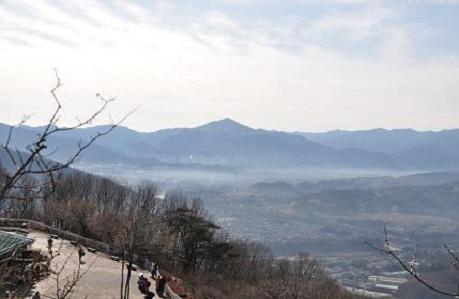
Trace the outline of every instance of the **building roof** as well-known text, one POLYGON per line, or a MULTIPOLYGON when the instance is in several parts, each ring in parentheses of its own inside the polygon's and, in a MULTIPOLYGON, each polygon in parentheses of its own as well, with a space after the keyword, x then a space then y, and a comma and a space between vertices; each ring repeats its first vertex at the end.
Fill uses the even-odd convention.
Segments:
POLYGON ((33 242, 33 239, 27 238, 27 237, 12 233, 1 231, 0 232, 0 256, 2 256, 16 249, 16 248, 25 246, 33 242))
POLYGON ((400 288, 399 287, 395 285, 381 284, 375 284, 375 287, 396 291, 400 288))

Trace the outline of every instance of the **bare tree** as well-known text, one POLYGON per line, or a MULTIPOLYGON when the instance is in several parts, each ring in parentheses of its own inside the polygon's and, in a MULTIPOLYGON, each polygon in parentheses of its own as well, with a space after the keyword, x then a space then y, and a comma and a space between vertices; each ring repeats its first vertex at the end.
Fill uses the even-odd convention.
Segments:
POLYGON ((47 270, 50 272, 51 278, 55 281, 51 291, 52 295, 42 294, 41 296, 45 298, 61 299, 70 298, 73 294, 78 284, 85 275, 90 271, 92 267, 97 261, 97 256, 84 269, 82 264, 76 256, 77 247, 75 247, 67 254, 62 250, 63 248, 64 241, 62 240, 55 254, 50 256, 49 265, 56 258, 64 256, 64 259, 60 262, 56 262, 47 270))
MULTIPOLYGON (((47 199, 53 194, 63 171, 76 162, 89 147, 100 138, 108 134, 124 121, 134 110, 124 115, 121 119, 102 129, 87 139, 78 143, 76 149, 60 162, 53 161, 49 157, 60 149, 49 150, 49 140, 60 134, 81 128, 90 125, 107 110, 115 98, 106 98, 99 94, 95 95, 101 104, 85 118, 81 120, 77 118, 77 123, 67 127, 58 126, 63 106, 57 92, 62 86, 61 79, 55 69, 56 84, 50 91, 55 107, 51 113, 47 122, 30 142, 23 147, 19 148, 15 146, 15 128, 24 124, 30 119, 27 115, 15 126, 10 126, 5 139, 0 145, 0 210, 8 217, 18 217, 33 218, 36 200, 42 199, 42 208, 54 211, 54 215, 59 215, 63 211, 67 211, 66 206, 59 204, 48 205, 47 199)), ((56 290, 55 298, 63 299, 69 297, 80 279, 89 271, 90 267, 83 271, 80 264, 69 275, 65 274, 72 256, 69 256, 59 268, 55 270, 56 290)), ((89 209, 89 204, 84 205, 75 205, 71 212, 78 212, 71 218, 74 222, 81 220, 83 213, 89 209)), ((5 277, 0 283, 6 282, 11 277, 5 277)), ((68 218, 61 220, 67 222, 68 218)))
MULTIPOLYGON (((5 154, 7 161, 3 161, 3 165, 7 164, 11 165, 11 170, 6 171, 2 170, 2 177, 0 187, 0 203, 7 198, 23 199, 28 198, 37 198, 42 196, 44 188, 51 186, 55 186, 58 173, 67 168, 78 160, 84 151, 90 147, 96 140, 112 131, 134 111, 128 113, 118 121, 113 123, 105 129, 98 132, 85 141, 80 141, 76 150, 63 161, 59 163, 48 159, 49 153, 47 150, 49 139, 60 133, 71 131, 92 124, 107 108, 116 98, 105 98, 98 93, 96 96, 100 102, 100 106, 88 117, 83 120, 78 120, 76 124, 68 127, 59 127, 58 124, 62 108, 62 105, 57 93, 62 84, 57 71, 55 71, 56 79, 56 83, 55 87, 51 89, 51 95, 55 103, 55 108, 50 117, 47 123, 37 135, 36 139, 31 142, 26 146, 24 151, 12 147, 12 142, 14 138, 14 130, 15 126, 11 126, 4 142, 0 144, 0 148, 5 154), (48 177, 38 181, 28 193, 16 192, 22 188, 19 183, 22 178, 29 175, 42 176, 48 177)), ((17 126, 25 124, 30 117, 24 117, 17 126)))
MULTIPOLYGON (((384 227, 384 244, 381 248, 367 241, 363 242, 368 246, 373 249, 389 256, 397 262, 402 268, 406 272, 418 282, 429 289, 439 294, 456 298, 459 298, 459 283, 456 291, 448 291, 434 285, 434 283, 429 281, 420 274, 418 270, 419 264, 419 260, 417 250, 418 246, 415 243, 412 259, 408 261, 404 261, 398 252, 399 251, 390 241, 386 227, 384 227)), ((446 252, 452 260, 452 264, 455 270, 459 270, 459 257, 451 247, 447 244, 443 244, 443 248, 447 251, 446 252)))
POLYGON ((129 199, 125 208, 125 212, 119 216, 118 231, 115 237, 116 245, 119 249, 122 261, 120 293, 121 298, 125 299, 129 298, 130 292, 130 281, 132 276, 132 272, 136 255, 149 256, 153 255, 157 240, 155 236, 159 230, 157 214, 157 197, 159 190, 154 184, 144 184, 139 186, 129 194, 129 199), (126 264, 127 270, 126 278, 124 280, 124 270, 126 264))

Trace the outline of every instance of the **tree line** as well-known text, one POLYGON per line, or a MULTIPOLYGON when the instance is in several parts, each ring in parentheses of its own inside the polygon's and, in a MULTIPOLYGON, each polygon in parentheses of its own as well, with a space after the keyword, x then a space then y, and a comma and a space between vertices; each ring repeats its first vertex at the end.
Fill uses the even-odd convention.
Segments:
MULTIPOLYGON (((142 257, 149 258, 159 263, 161 267, 183 278, 197 298, 357 298, 342 289, 337 282, 327 276, 321 264, 307 255, 302 254, 290 260, 284 259, 275 259, 269 249, 263 245, 243 240, 232 239, 225 231, 216 224, 199 199, 173 192, 161 197, 159 188, 154 184, 147 182, 134 186, 107 178, 72 170, 68 170, 59 175, 59 180, 54 184, 41 184, 46 187, 39 197, 28 197, 23 194, 16 194, 0 202, 0 210, 3 217, 32 219, 90 238, 106 242, 116 249, 128 265, 136 262, 135 258, 142 257)), ((28 186, 35 186, 39 177, 25 176, 21 181, 21 187, 11 194, 28 192, 28 186)), ((123 279, 124 283, 121 287, 123 294, 129 293, 130 270, 123 279)))

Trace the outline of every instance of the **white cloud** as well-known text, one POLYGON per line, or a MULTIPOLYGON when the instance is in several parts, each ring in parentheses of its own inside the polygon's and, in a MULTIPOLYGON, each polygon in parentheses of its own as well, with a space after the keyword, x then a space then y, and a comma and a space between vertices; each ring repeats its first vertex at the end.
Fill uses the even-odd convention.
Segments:
POLYGON ((348 13, 342 13, 328 14, 312 23, 312 27, 322 31, 328 31, 332 30, 337 31, 349 38, 356 39, 368 38, 375 34, 384 24, 385 19, 395 14, 392 10, 385 7, 377 5, 378 6, 371 6, 363 11, 348 13))
POLYGON ((118 2, 114 8, 97 1, 82 0, 61 2, 64 7, 55 6, 49 1, 16 0, 7 6, 0 6, 0 17, 3 21, 0 33, 0 122, 15 122, 23 113, 36 112, 35 122, 45 122, 45 114, 52 105, 48 90, 53 84, 52 67, 58 67, 65 84, 60 92, 67 112, 62 121, 72 121, 74 113, 83 114, 95 103, 94 94, 98 92, 118 96, 119 100, 112 111, 114 118, 140 104, 142 108, 126 123, 142 130, 152 130, 162 127, 191 125, 224 117, 233 117, 254 126, 283 129, 315 129, 416 126, 421 128, 457 126, 455 110, 459 108, 458 94, 459 62, 440 59, 419 63, 409 57, 411 47, 408 28, 384 23, 389 12, 384 9, 369 11, 365 14, 334 14, 325 16, 311 29, 298 19, 286 17, 275 26, 244 26, 229 15, 219 11, 202 12, 203 18, 194 18, 192 23, 167 25, 156 12, 130 3, 118 2), (342 29, 355 38, 367 38, 376 34, 384 37, 384 45, 376 59, 350 56, 331 47, 320 46, 316 36, 310 37, 307 30, 320 30, 324 31, 342 29), (436 111, 442 117, 418 117, 436 111), (297 47, 292 52, 285 44, 297 47), (27 6, 27 14, 20 10, 27 6))
POLYGON ((208 21, 209 25, 226 29, 234 30, 238 30, 240 29, 238 24, 232 20, 225 14, 221 12, 217 11, 213 11, 208 13, 208 21))

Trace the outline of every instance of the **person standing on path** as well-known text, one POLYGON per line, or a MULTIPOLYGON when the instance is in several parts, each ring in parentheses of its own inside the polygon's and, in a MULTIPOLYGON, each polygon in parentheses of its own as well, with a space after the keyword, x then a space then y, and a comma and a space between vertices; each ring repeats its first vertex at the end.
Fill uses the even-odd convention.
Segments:
POLYGON ((48 246, 48 252, 51 256, 52 254, 52 248, 53 240, 51 236, 51 234, 48 238, 47 242, 48 246))
POLYGON ((157 296, 162 296, 164 293, 165 288, 166 280, 164 276, 158 276, 157 280, 156 281, 156 293, 159 295, 157 296))
POLYGON ((82 261, 82 257, 86 254, 85 253, 82 247, 80 245, 78 249, 79 262, 81 265, 82 261))
POLYGON ((154 280, 156 277, 159 269, 158 264, 159 263, 154 263, 151 270, 151 276, 154 280))

